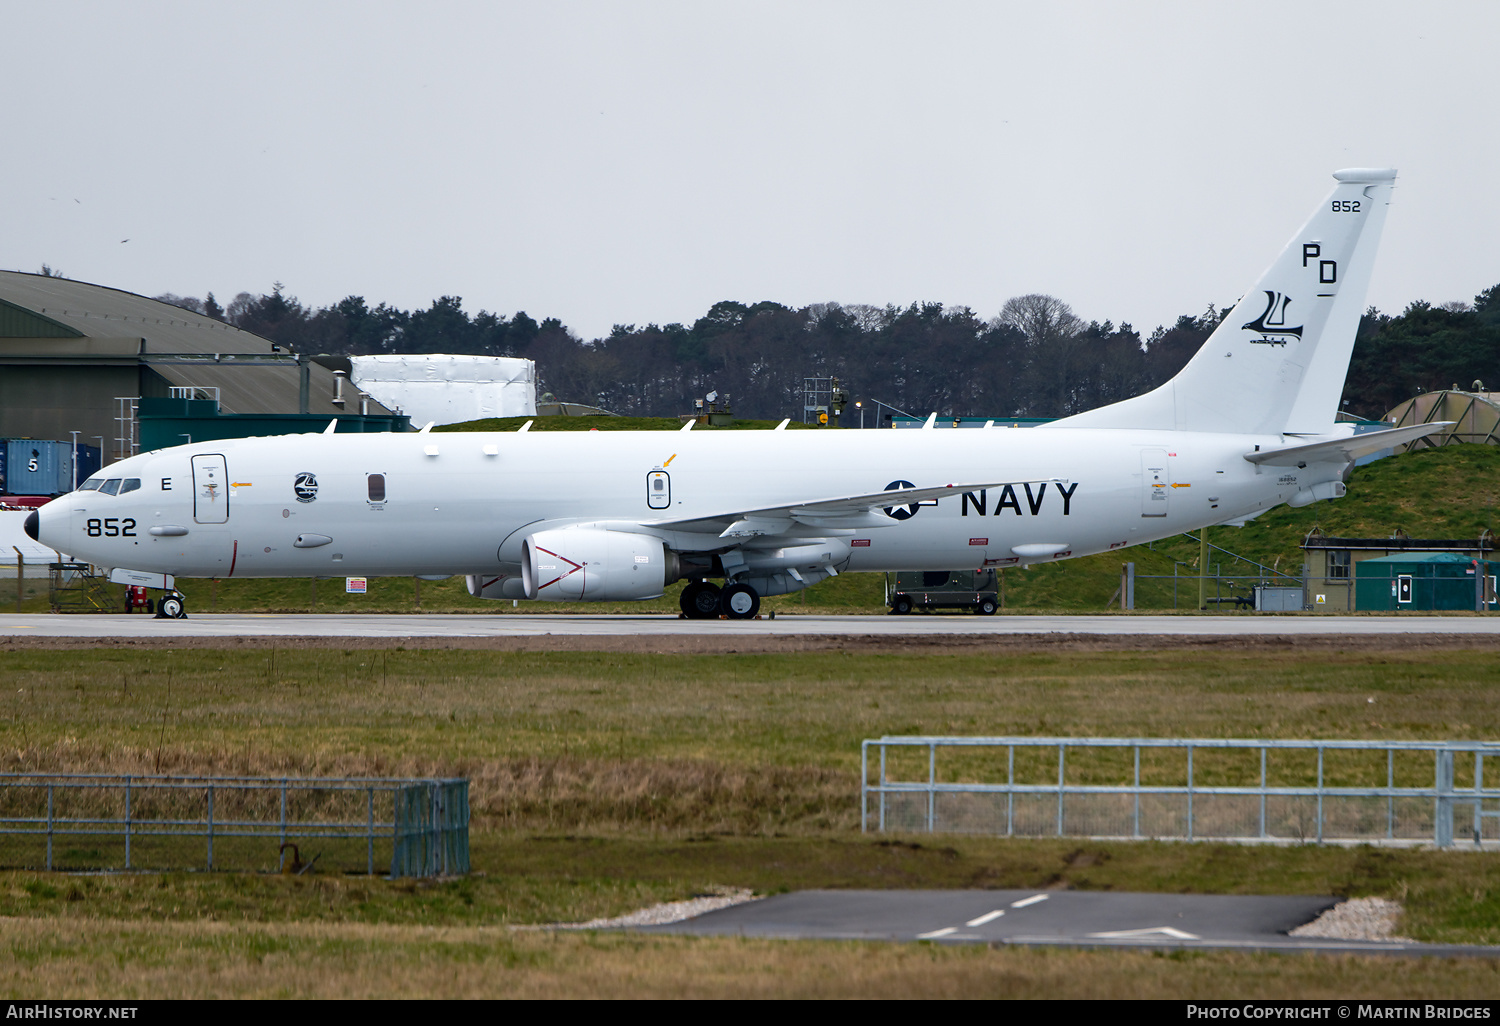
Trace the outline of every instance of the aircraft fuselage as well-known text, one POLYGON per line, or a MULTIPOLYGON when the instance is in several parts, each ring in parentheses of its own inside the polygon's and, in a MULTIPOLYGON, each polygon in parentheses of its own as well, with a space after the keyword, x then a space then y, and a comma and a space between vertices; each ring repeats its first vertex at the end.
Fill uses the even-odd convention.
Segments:
POLYGON ((1116 549, 1243 517, 1285 501, 1314 482, 1337 479, 1343 465, 1317 464, 1307 468, 1258 467, 1243 457, 1257 446, 1280 447, 1281 436, 1078 428, 1077 429, 582 432, 302 435, 198 443, 134 456, 104 469, 100 477, 140 484, 112 496, 99 490, 71 492, 41 510, 38 536, 50 546, 95 564, 190 577, 373 576, 515 573, 528 527, 588 524, 659 536, 670 550, 729 549, 731 542, 652 525, 756 505, 881 491, 898 483, 921 486, 1003 481, 1036 483, 982 489, 874 514, 878 526, 803 531, 847 543, 847 558, 834 563, 839 572, 1013 566, 1116 549))

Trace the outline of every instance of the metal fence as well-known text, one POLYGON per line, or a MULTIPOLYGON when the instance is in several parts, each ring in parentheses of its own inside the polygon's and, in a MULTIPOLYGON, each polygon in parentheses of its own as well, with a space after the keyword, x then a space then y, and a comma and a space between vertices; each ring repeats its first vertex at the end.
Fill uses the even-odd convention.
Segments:
POLYGON ((391 876, 461 875, 469 871, 467 779, 267 778, 0 773, 0 866, 73 870, 225 868, 266 872, 343 871, 373 873, 388 857, 391 876))
POLYGON ((1253 740, 1249 739, 983 738, 905 736, 865 740, 862 746, 862 829, 1124 839, 1226 840, 1248 842, 1348 842, 1453 845, 1455 833, 1471 835, 1475 845, 1500 846, 1500 786, 1485 786, 1485 760, 1500 757, 1500 742, 1253 740))

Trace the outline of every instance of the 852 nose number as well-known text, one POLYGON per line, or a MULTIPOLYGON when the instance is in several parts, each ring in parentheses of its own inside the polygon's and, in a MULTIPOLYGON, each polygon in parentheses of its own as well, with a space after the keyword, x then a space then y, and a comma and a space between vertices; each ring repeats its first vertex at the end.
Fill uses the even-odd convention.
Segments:
POLYGON ((136 520, 132 518, 91 518, 86 521, 86 532, 89 537, 136 537, 136 520))

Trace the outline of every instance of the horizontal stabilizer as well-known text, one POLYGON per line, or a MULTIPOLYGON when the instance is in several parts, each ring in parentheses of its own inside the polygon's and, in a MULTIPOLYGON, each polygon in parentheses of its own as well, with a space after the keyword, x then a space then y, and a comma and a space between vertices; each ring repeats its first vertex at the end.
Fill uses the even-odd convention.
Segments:
POLYGON ((1452 422, 1432 423, 1372 432, 1331 440, 1326 440, 1272 450, 1248 452, 1243 456, 1253 464, 1272 466, 1302 466, 1310 463, 1329 462, 1351 462, 1358 458, 1438 432, 1449 426, 1452 422))

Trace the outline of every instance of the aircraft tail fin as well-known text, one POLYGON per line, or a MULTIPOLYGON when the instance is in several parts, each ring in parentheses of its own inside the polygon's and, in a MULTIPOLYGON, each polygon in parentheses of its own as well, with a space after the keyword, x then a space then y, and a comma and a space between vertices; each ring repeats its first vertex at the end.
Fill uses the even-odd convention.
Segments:
POLYGON ((1337 184, 1251 290, 1245 294, 1186 366, 1171 380, 1149 393, 1054 422, 1049 427, 1126 427, 1245 433, 1324 433, 1334 422, 1396 173, 1389 169, 1348 169, 1333 174, 1337 184))

